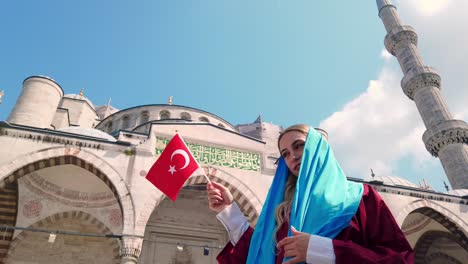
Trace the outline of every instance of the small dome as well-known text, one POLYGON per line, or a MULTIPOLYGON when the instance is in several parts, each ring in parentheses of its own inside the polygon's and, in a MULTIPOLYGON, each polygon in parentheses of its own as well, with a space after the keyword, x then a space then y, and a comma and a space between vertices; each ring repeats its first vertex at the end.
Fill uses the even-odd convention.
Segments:
POLYGON ((415 188, 420 188, 420 187, 413 183, 405 179, 399 177, 389 176, 376 176, 372 178, 370 178, 370 181, 380 181, 387 185, 400 186, 410 187, 415 188))
POLYGON ((113 142, 117 141, 115 138, 108 134, 102 131, 93 128, 73 127, 65 127, 67 128, 63 128, 56 130, 58 131, 75 134, 83 136, 87 136, 106 140, 113 142))
POLYGON ((464 196, 468 196, 468 189, 459 189, 455 190, 451 190, 446 193, 448 194, 462 197, 464 196))
POLYGON ((74 99, 83 100, 89 103, 90 106, 95 110, 96 110, 94 106, 90 100, 84 96, 82 96, 78 94, 68 94, 64 95, 64 97, 74 99))

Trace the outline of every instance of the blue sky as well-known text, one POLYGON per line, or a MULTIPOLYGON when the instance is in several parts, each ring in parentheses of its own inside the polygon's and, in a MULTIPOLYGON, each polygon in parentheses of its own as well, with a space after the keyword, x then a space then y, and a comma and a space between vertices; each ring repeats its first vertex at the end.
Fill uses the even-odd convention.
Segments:
MULTIPOLYGON (((445 178, 439 162, 426 154, 420 138, 423 130, 414 104, 404 96, 398 83, 402 76, 395 59, 382 52, 385 30, 377 14, 375 1, 249 0, 210 0, 192 1, 172 0, 110 1, 48 1, 10 1, 2 3, 0 10, 0 89, 6 91, 0 108, 0 120, 6 120, 20 92, 22 81, 30 75, 46 75, 56 80, 67 93, 77 93, 84 87, 86 96, 96 105, 103 105, 111 97, 113 106, 120 109, 146 104, 166 103, 169 96, 174 96, 174 104, 190 106, 214 113, 234 124, 253 122, 260 113, 266 121, 285 126, 298 123, 324 126, 330 133, 330 140, 350 177, 366 177, 371 167, 380 175, 391 175, 406 178, 416 183, 423 178, 432 179, 436 189, 443 190, 441 181, 445 178), (402 101, 404 105, 402 115, 390 114, 402 101), (392 139, 392 131, 407 131, 396 136, 392 139), (353 106, 353 102, 369 107, 361 108, 353 106), (366 122, 371 117, 380 122, 366 122), (376 100, 375 93, 383 95, 376 100)), ((427 56, 435 64, 449 65, 442 69, 448 71, 460 54, 448 61, 439 55, 442 48, 436 38, 443 33, 433 30, 459 18, 463 24, 467 21, 452 0, 428 0, 424 7, 414 5, 415 0, 401 2, 400 14, 406 21, 426 25, 437 20, 438 24, 423 31, 430 44, 421 44, 423 58, 427 56)), ((460 99, 448 93, 449 103, 457 105, 455 113, 466 119, 466 107, 462 107, 465 94, 460 99)), ((457 76, 453 86, 462 86, 457 76)))

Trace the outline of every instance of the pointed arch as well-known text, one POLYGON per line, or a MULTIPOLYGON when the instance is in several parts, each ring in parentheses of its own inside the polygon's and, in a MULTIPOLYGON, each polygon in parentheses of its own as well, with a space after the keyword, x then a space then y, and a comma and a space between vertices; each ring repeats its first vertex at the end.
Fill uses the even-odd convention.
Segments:
MULTIPOLYGON (((256 224, 262 208, 263 204, 261 201, 250 188, 250 187, 233 175, 226 172, 220 169, 208 166, 202 168, 207 176, 211 179, 220 183, 229 188, 234 197, 235 200, 244 214, 247 218, 252 226, 256 224)), ((136 219, 135 234, 144 235, 146 225, 152 213, 166 196, 159 192, 158 194, 147 200, 139 215, 136 219)), ((203 174, 194 174, 185 182, 184 186, 199 184, 206 184, 206 180, 203 174)))
MULTIPOLYGON (((211 167, 204 167, 205 172, 208 177, 213 180, 223 185, 228 188, 231 192, 236 202, 239 206, 241 210, 247 218, 252 225, 255 225, 257 221, 261 211, 263 205, 259 199, 254 193, 247 185, 236 178, 235 176, 217 168, 211 167)), ((200 175, 194 175, 189 178, 184 185, 203 184, 207 183, 206 179, 204 175, 198 174, 200 175)))
POLYGON ((467 235, 464 230, 468 230, 468 226, 466 222, 457 215, 452 212, 444 207, 436 203, 426 200, 418 200, 404 207, 400 212, 396 218, 396 220, 400 227, 401 227, 405 219, 412 213, 419 213, 426 216, 444 226, 454 237, 461 246, 467 250, 468 250, 468 240, 467 235))
POLYGON ((44 168, 69 164, 77 166, 89 171, 103 181, 110 189, 114 194, 118 201, 122 211, 123 217, 123 233, 129 234, 133 232, 134 224, 134 218, 135 212, 130 192, 122 178, 116 170, 108 163, 103 159, 96 155, 88 151, 72 147, 52 147, 23 155, 1 167, 0 168, 0 188, 6 184, 14 182, 21 177, 30 173, 44 168))
MULTIPOLYGON (((29 226, 29 228, 42 229, 46 227, 65 220, 79 220, 85 223, 96 227, 99 233, 104 234, 112 234, 111 230, 101 221, 90 214, 82 211, 67 211, 65 212, 57 213, 44 218, 29 226)), ((12 242, 7 256, 7 260, 12 257, 16 249, 21 242, 22 241, 28 238, 31 234, 30 232, 23 231, 14 238, 12 242)), ((106 241, 112 249, 114 260, 113 262, 117 264, 120 263, 120 256, 119 258, 120 247, 116 239, 110 239, 106 241)))
POLYGON ((431 263, 431 260, 438 259, 442 259, 448 264, 452 264, 452 263, 456 264, 461 263, 456 259, 449 255, 441 252, 434 253, 428 256, 427 255, 430 248, 436 240, 443 238, 454 242, 467 251, 466 245, 460 244, 460 242, 454 235, 447 232, 439 231, 428 231, 423 234, 418 240, 414 248, 415 252, 415 263, 431 263))

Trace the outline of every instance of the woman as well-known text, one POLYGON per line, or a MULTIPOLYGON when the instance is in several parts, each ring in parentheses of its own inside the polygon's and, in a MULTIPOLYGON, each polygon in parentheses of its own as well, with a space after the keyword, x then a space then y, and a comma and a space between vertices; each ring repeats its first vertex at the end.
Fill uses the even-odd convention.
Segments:
POLYGON ((321 134, 305 125, 294 125, 283 131, 278 140, 278 145, 281 156, 274 178, 255 230, 252 229, 238 207, 233 201, 232 195, 227 188, 214 182, 207 185, 210 208, 218 213, 217 217, 227 229, 230 241, 216 259, 221 263, 305 263, 413 263, 413 251, 385 203, 376 191, 368 185, 347 181, 327 142, 322 138, 321 134))

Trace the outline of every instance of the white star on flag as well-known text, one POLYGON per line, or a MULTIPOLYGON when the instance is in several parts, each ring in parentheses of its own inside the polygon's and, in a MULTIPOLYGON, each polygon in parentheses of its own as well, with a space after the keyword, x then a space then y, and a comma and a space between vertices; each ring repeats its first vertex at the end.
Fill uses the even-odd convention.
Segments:
POLYGON ((173 176, 174 172, 176 172, 175 166, 173 166, 169 165, 169 170, 168 170, 173 176))

